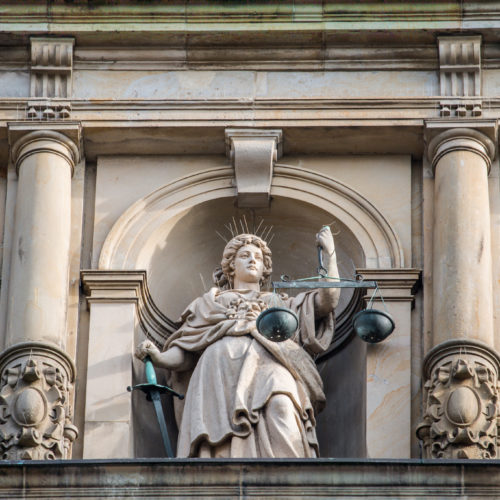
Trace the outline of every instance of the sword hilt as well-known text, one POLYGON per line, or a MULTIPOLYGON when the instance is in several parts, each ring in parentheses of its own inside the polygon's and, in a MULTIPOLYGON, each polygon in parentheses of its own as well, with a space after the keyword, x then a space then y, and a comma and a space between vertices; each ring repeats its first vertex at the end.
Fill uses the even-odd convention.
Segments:
POLYGON ((144 358, 145 368, 145 372, 147 383, 138 384, 134 386, 128 386, 127 391, 131 392, 136 389, 138 389, 145 393, 149 401, 151 399, 150 394, 153 391, 157 391, 161 394, 165 393, 169 393, 177 397, 181 400, 184 400, 184 395, 178 393, 168 386, 158 384, 154 367, 151 359, 148 355, 144 358))
POLYGON ((149 355, 144 358, 145 366, 145 371, 146 379, 149 384, 153 384, 155 385, 157 384, 157 380, 155 370, 151 359, 149 355))

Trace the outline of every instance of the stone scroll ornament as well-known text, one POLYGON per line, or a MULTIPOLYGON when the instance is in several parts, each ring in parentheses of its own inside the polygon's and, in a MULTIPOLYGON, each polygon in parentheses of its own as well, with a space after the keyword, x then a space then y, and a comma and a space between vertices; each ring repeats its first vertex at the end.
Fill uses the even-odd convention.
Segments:
POLYGON ((78 435, 77 429, 72 423, 71 401, 75 371, 71 360, 61 350, 32 342, 14 346, 3 353, 0 362, 0 457, 9 460, 44 460, 69 458, 71 454, 71 444, 78 435))
POLYGON ((497 442, 499 434, 498 379, 499 358, 492 349, 478 342, 463 342, 452 341, 439 345, 428 353, 424 366, 427 381, 424 387, 424 419, 417 429, 417 436, 422 440, 425 458, 470 459, 485 459, 498 458, 497 442))

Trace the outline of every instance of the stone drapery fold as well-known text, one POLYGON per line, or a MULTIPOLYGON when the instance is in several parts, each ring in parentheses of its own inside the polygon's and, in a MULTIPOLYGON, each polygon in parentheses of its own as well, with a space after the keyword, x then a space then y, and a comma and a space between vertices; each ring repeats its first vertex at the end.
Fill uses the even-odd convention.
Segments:
POLYGON ((170 382, 177 390, 187 392, 184 408, 178 405, 176 413, 179 424, 178 456, 283 456, 318 456, 318 447, 315 432, 315 414, 323 408, 325 401, 322 382, 312 356, 327 349, 333 337, 334 327, 333 313, 319 320, 314 315, 314 303, 315 291, 304 293, 292 298, 282 297, 283 303, 298 314, 299 328, 294 338, 278 343, 267 340, 256 329, 255 320, 261 311, 273 305, 277 297, 271 293, 246 290, 220 291, 214 288, 190 304, 181 317, 182 325, 167 341, 165 349, 177 346, 196 355, 198 359, 194 371, 172 373, 170 382), (294 442, 292 437, 276 447, 270 441, 276 438, 276 432, 270 433, 276 418, 266 407, 273 395, 286 395, 293 406, 298 434, 294 442), (207 453, 207 446, 213 450, 207 453))

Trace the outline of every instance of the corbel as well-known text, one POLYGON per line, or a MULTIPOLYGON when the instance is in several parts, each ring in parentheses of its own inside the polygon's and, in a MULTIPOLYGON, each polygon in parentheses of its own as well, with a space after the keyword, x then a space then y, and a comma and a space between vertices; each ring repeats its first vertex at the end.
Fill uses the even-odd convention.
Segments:
POLYGON ((71 105, 69 101, 72 91, 73 55, 74 38, 31 37, 30 99, 28 103, 27 118, 38 120, 64 120, 70 118, 71 110, 71 105))
POLYGON ((480 117, 482 113, 481 82, 481 36, 438 36, 441 99, 440 106, 440 114, 444 117, 480 117))
POLYGON ((270 202, 270 194, 274 163, 282 156, 282 131, 275 129, 271 130, 261 129, 226 129, 225 133, 226 147, 227 154, 234 167, 237 192, 237 200, 239 208, 259 208, 268 207, 270 202))

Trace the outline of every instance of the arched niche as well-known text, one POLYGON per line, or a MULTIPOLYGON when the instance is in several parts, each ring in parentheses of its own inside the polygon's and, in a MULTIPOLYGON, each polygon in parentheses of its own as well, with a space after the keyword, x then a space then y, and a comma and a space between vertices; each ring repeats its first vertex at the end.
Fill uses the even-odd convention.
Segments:
MULTIPOLYGON (((235 197, 234 169, 222 167, 202 171, 180 178, 162 187, 138 201, 122 214, 109 233, 103 245, 99 260, 99 269, 117 270, 128 269, 149 269, 153 254, 165 247, 165 225, 172 225, 189 209, 207 201, 235 197)), ((273 198, 287 198, 309 204, 325 212, 349 229, 359 243, 365 258, 364 265, 369 268, 398 268, 404 266, 402 248, 396 233, 384 216, 372 203, 352 188, 325 175, 302 168, 283 165, 275 165, 271 194, 273 198)))
MULTIPOLYGON (((238 224, 243 220, 252 230, 263 219, 263 226, 271 226, 275 280, 283 273, 298 277, 313 275, 318 263, 313 237, 321 225, 333 223, 341 276, 352 277, 356 267, 381 268, 403 268, 403 252, 395 231, 373 204, 349 186, 321 174, 296 167, 277 165, 274 170, 271 208, 252 212, 237 209, 235 205, 236 190, 233 184, 234 170, 224 167, 202 171, 182 178, 162 187, 133 204, 117 221, 105 240, 99 260, 99 268, 103 270, 124 270, 143 269, 147 271, 150 294, 155 305, 165 316, 176 319, 189 302, 211 286, 211 272, 219 264, 225 238, 230 237, 225 226, 234 217, 238 224)), ((319 364, 325 382, 328 404, 325 414, 318 417, 318 434, 325 456, 363 456, 365 447, 365 346, 356 339, 340 352, 319 364), (347 441, 350 445, 340 448, 335 445, 347 441), (332 421, 343 424, 331 426, 332 421)), ((337 316, 343 317, 337 326, 337 339, 344 323, 343 339, 349 338, 349 319, 359 299, 352 290, 344 290, 337 316)), ((165 324, 165 336, 170 327, 165 324)))
MULTIPOLYGON (((154 303, 163 314, 175 321, 190 301, 212 286, 211 273, 220 262, 225 239, 230 237, 226 225, 234 219, 240 225, 244 216, 249 229, 263 221, 259 231, 272 226, 269 237, 274 237, 271 246, 274 253, 274 280, 282 274, 288 274, 294 277, 313 275, 318 266, 313 237, 322 225, 332 223, 336 238, 341 277, 352 278, 356 267, 386 268, 403 266, 403 252, 395 231, 373 204, 352 188, 325 175, 302 168, 276 164, 274 171, 270 208, 253 212, 236 209, 235 204, 234 170, 226 167, 205 170, 180 178, 162 187, 136 202, 118 219, 105 240, 99 260, 99 270, 124 270, 143 269, 147 271, 149 288, 154 303)), ((351 290, 344 290, 338 311, 337 344, 349 334, 345 323, 355 308, 357 295, 351 290)), ((170 327, 165 324, 165 333, 159 332, 157 339, 167 335, 170 327)))

